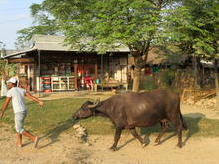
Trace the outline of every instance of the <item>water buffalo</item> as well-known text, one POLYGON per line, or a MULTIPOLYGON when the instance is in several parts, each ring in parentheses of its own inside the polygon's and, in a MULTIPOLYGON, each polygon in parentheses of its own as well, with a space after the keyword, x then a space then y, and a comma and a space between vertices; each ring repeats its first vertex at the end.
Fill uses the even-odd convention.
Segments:
POLYGON ((178 134, 178 146, 182 148, 182 130, 187 128, 182 116, 180 109, 180 100, 179 95, 166 90, 155 90, 150 92, 144 92, 138 93, 132 92, 119 95, 115 95, 105 100, 94 103, 90 101, 85 102, 77 112, 73 114, 73 119, 81 119, 86 118, 92 116, 104 116, 109 118, 114 124, 116 129, 114 139, 114 143, 111 148, 113 150, 117 150, 117 145, 120 138, 121 133, 123 129, 129 129, 132 135, 136 138, 144 145, 144 141, 137 133, 135 127, 149 127, 154 125, 159 122, 160 122, 162 129, 155 142, 159 143, 162 136, 167 129, 167 122, 172 122, 175 127, 178 134))

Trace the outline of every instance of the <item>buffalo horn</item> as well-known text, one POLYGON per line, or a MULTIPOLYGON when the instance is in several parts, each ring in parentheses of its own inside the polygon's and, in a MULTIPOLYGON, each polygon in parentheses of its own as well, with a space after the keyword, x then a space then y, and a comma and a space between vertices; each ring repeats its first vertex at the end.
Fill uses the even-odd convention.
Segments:
POLYGON ((94 108, 98 106, 100 102, 99 98, 97 101, 96 99, 96 102, 94 104, 90 105, 88 105, 88 108, 94 108))

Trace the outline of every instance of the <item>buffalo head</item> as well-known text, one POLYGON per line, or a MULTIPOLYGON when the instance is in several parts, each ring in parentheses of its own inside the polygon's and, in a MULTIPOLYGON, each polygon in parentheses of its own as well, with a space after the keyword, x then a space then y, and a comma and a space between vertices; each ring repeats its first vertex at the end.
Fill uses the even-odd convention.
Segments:
POLYGON ((87 101, 74 113, 72 117, 75 119, 80 119, 87 118, 93 115, 95 108, 100 104, 100 100, 98 100, 95 102, 87 101))

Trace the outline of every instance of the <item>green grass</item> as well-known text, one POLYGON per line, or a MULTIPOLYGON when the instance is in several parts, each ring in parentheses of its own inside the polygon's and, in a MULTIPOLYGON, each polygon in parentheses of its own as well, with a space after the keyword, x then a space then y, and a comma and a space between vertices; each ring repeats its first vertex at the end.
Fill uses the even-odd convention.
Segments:
MULTIPOLYGON (((76 122, 72 119, 72 115, 81 105, 81 104, 87 100, 82 98, 80 99, 72 98, 63 99, 46 101, 44 108, 40 108, 37 104, 30 101, 27 101, 28 112, 28 116, 25 122, 25 128, 35 133, 54 138, 57 138, 60 134, 64 132, 71 133, 74 131, 72 127, 76 122)), ((184 132, 184 135, 189 133, 189 136, 198 136, 219 137, 219 120, 210 119, 199 117, 193 118, 188 114, 184 116, 189 128, 189 132, 184 132)), ((78 121, 87 129, 89 134, 98 134, 102 135, 109 134, 114 134, 114 127, 112 123, 107 118, 97 117, 90 117, 90 118, 78 121)), ((8 110, 6 111, 5 116, 2 121, 8 124, 13 128, 14 124, 14 117, 11 106, 10 106, 8 110)), ((143 134, 157 134, 160 130, 159 124, 155 126, 148 128, 143 128, 138 130, 143 134)), ((4 99, 0 99, 0 104, 1 106, 4 99)))
MULTIPOLYGON (((28 110, 28 116, 25 121, 25 128, 35 133, 45 134, 54 132, 59 133, 66 131, 70 132, 73 130, 72 126, 76 123, 72 118, 72 114, 80 107, 82 103, 86 101, 87 99, 72 98, 69 98, 65 99, 53 100, 45 101, 45 105, 43 108, 39 107, 36 103, 27 100, 26 102, 28 110)), ((100 117, 92 117, 85 120, 81 120, 80 123, 87 128, 89 133, 100 134, 111 133, 113 130, 113 125, 108 120, 108 119, 100 117)), ((13 111, 11 105, 9 105, 9 107, 6 111, 5 115, 2 121, 5 123, 9 124, 13 129, 14 123, 14 116, 13 111)), ((0 104, 1 106, 4 100, 5 99, 0 99, 0 104)))

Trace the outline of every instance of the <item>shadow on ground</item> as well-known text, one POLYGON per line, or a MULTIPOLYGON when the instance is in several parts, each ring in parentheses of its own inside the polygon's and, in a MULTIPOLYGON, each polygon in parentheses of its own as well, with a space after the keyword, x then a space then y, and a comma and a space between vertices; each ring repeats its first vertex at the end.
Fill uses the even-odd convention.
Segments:
MULTIPOLYGON (((201 113, 191 113, 183 115, 185 121, 188 127, 188 131, 183 131, 183 144, 185 145, 190 138, 194 136, 215 136, 215 137, 219 136, 219 124, 219 120, 208 119, 201 113)), ((112 130, 112 127, 107 124, 106 120, 99 119, 95 121, 91 119, 86 121, 86 124, 82 122, 80 122, 84 127, 88 129, 89 135, 95 134, 98 135, 114 135, 114 127, 112 130), (101 133, 103 130, 103 128, 105 133, 101 133)), ((52 144, 58 141, 58 137, 64 132, 69 129, 75 124, 78 122, 71 119, 58 123, 59 126, 56 126, 56 127, 49 130, 43 137, 44 138, 49 138, 51 141, 47 144, 39 148, 43 148, 52 144)), ((137 131, 144 137, 146 145, 150 143, 150 135, 157 135, 161 130, 160 126, 159 124, 155 125, 156 126, 146 128, 142 128, 137 131)), ((175 128, 171 125, 169 129, 162 139, 161 138, 161 143, 167 141, 173 137, 177 137, 175 132, 175 128)), ((133 138, 128 141, 122 145, 118 147, 121 148, 127 145, 135 139, 133 138)), ((129 133, 129 131, 126 132, 129 133)))
MULTIPOLYGON (((186 143, 192 136, 200 131, 199 122, 206 116, 201 113, 188 113, 190 114, 186 114, 183 116, 186 123, 188 127, 188 129, 185 133, 184 131, 183 139, 184 137, 183 145, 187 144, 186 143)), ((142 128, 140 130, 140 134, 144 136, 144 139, 147 146, 150 142, 151 142, 149 138, 151 134, 157 133, 157 134, 161 131, 160 124, 158 124, 152 127, 144 128, 142 128)), ((161 144, 166 141, 177 135, 175 131, 175 129, 171 123, 169 130, 168 130, 166 135, 162 138, 161 143, 161 144)), ((135 139, 132 139, 120 147, 123 147, 134 140, 135 139)))
POLYGON ((188 140, 194 135, 200 131, 199 123, 204 117, 205 119, 205 115, 201 113, 188 113, 190 114, 185 114, 184 117, 184 119, 188 127, 188 134, 187 132, 186 138, 183 143, 185 145, 188 140))
POLYGON ((71 128, 72 128, 73 125, 77 123, 77 121, 76 121, 71 118, 65 121, 63 121, 57 124, 60 125, 54 128, 49 130, 45 135, 41 137, 41 139, 45 138, 49 138, 51 141, 45 145, 44 145, 38 148, 40 149, 44 148, 50 145, 51 145, 56 142, 60 140, 58 138, 61 134, 62 133, 71 128))

